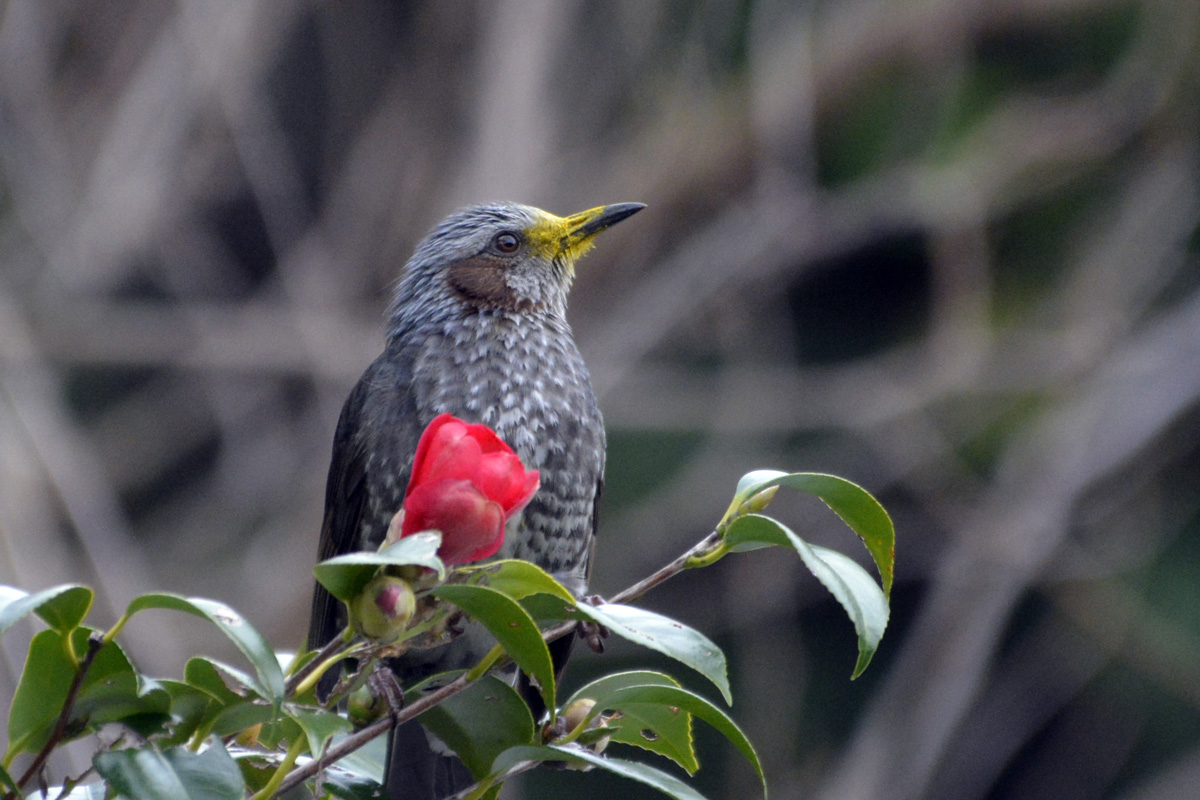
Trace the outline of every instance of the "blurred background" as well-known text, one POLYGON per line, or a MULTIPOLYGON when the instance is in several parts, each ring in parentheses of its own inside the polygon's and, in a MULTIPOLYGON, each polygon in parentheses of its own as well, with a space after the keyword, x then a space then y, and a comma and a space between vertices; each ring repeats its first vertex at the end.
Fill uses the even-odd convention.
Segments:
MULTIPOLYGON (((0 9, 0 581, 31 590, 77 580, 99 589, 95 620, 109 623, 133 595, 156 589, 218 598, 240 610, 279 647, 299 646, 305 630, 328 451, 341 401, 378 350, 389 291, 418 238, 445 214, 468 201, 512 198, 563 214, 622 200, 650 207, 603 237, 579 270, 570 316, 599 394, 610 438, 608 479, 593 587, 610 594, 669 560, 712 529, 741 474, 755 468, 836 472, 880 497, 898 526, 897 578, 891 626, 873 666, 853 684, 854 633, 841 610, 788 552, 766 551, 735 557, 659 588, 646 604, 709 632, 730 655, 736 718, 764 757, 773 797, 824 800, 1023 798, 1157 800, 1200 797, 1200 7, 1196 0, 858 0, 393 2, 8 0, 0 9)), ((193 652, 226 653, 203 624, 165 613, 137 618, 125 642, 145 671, 173 676, 193 652)), ((701 729, 699 789, 711 798, 754 797, 756 779, 733 749, 701 729)), ((533 774, 509 796, 658 797, 601 775, 533 774)), ((772 512, 804 536, 864 558, 866 552, 823 506, 780 497, 772 512)), ((568 675, 574 686, 601 670, 664 664, 616 643, 604 657, 581 652, 568 675)), ((25 654, 20 631, 4 638, 0 693, 6 705, 25 654)), ((665 665, 701 693, 714 694, 696 675, 665 665)))

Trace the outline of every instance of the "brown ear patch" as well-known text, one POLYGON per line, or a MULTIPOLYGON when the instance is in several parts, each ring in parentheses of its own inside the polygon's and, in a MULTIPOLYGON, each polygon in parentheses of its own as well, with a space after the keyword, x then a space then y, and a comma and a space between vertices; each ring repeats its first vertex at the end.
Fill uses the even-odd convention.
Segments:
POLYGON ((506 262, 483 255, 458 261, 449 267, 447 279, 449 285, 462 296, 464 300, 479 308, 508 310, 509 311, 529 311, 533 307, 529 301, 518 298, 505 280, 505 272, 506 262))

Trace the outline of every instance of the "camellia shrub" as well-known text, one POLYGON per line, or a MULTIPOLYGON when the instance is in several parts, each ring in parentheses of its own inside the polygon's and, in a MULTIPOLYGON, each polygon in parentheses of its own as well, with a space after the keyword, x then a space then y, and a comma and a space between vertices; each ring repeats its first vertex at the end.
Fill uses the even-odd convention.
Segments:
POLYGON ((581 601, 550 575, 527 561, 489 559, 502 548, 505 526, 534 496, 539 480, 492 431, 442 414, 421 436, 406 497, 379 551, 344 555, 316 565, 315 578, 348 609, 348 627, 319 652, 278 654, 240 613, 217 601, 158 592, 137 597, 113 626, 104 631, 86 624, 94 592, 84 585, 64 585, 31 594, 0 586, 0 633, 33 614, 47 626, 33 637, 8 719, 8 742, 0 766, 4 797, 257 800, 283 795, 358 799, 378 796, 380 765, 351 755, 398 724, 415 719, 454 750, 478 782, 467 797, 493 798, 507 779, 544 761, 608 771, 687 800, 701 796, 686 783, 652 763, 654 756, 670 759, 692 775, 699 767, 690 729, 697 718, 724 735, 768 786, 754 747, 723 707, 662 672, 643 670, 607 674, 562 698, 547 643, 578 630, 621 637, 674 659, 709 680, 725 704, 733 702, 724 654, 702 631, 632 604, 646 592, 681 572, 714 564, 729 554, 773 546, 792 551, 845 609, 858 636, 858 656, 851 678, 866 670, 887 626, 894 557, 894 529, 886 512, 867 491, 832 475, 757 471, 743 476, 715 530, 669 564, 605 601, 581 601), (178 678, 150 677, 137 670, 118 642, 124 626, 145 609, 166 609, 205 618, 231 639, 246 660, 238 666, 193 656, 178 678), (861 538, 878 570, 879 582, 846 555, 809 543, 764 511, 780 488, 815 494, 861 538), (414 648, 438 647, 454 638, 467 618, 485 627, 495 637, 495 647, 471 669, 391 689, 380 661, 414 648), (56 747, 104 729, 106 741, 83 776, 46 775, 47 760, 56 747), (529 676, 544 702, 548 717, 536 721, 517 689, 491 673, 513 663, 529 676), (636 745, 621 754, 611 744, 636 745))

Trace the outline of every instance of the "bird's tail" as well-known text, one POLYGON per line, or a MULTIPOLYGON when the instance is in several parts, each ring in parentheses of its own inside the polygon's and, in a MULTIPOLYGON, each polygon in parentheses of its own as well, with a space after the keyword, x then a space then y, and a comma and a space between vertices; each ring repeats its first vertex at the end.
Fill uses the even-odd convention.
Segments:
POLYGON ((387 800, 442 800, 474 785, 475 781, 461 761, 451 754, 441 754, 434 750, 422 726, 413 720, 393 730, 389 736, 387 751, 387 769, 384 783, 387 800))

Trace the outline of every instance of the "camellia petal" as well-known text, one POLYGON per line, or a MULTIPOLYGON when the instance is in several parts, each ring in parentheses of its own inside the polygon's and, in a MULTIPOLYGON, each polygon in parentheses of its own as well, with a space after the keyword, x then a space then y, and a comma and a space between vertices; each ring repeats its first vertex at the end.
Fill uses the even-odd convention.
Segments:
POLYGON ((419 531, 434 529, 442 531, 443 543, 438 553, 446 563, 464 563, 493 555, 502 545, 505 523, 531 500, 539 485, 539 473, 535 470, 526 470, 513 450, 485 425, 465 423, 447 413, 435 418, 423 433, 417 447, 410 481, 406 490, 403 521, 398 535, 402 537, 419 531))
POLYGON ((501 506, 487 497, 470 480, 442 480, 420 485, 413 490, 406 501, 406 511, 401 532, 402 536, 426 530, 439 530, 442 534, 442 545, 438 553, 447 564, 457 564, 485 558, 495 553, 503 542, 505 516, 501 506))
POLYGON ((498 452, 513 453, 512 449, 488 426, 481 424, 464 424, 467 435, 477 441, 483 453, 498 452))
POLYGON ((532 470, 525 473, 522 493, 516 505, 509 509, 509 515, 514 514, 524 509, 527 504, 531 501, 540 486, 540 473, 536 470, 532 470))
POLYGON ((410 489, 415 485, 443 479, 468 479, 477 469, 482 453, 480 446, 467 432, 465 425, 451 417, 447 422, 442 424, 435 433, 422 461, 414 461, 414 474, 410 484, 410 489))
POLYGON ((524 488, 524 471, 517 456, 511 453, 494 452, 483 455, 479 462, 477 470, 472 479, 488 497, 496 501, 508 512, 520 501, 524 488))
POLYGON ((423 482, 424 474, 427 470, 427 465, 430 461, 429 452, 433 447, 441 429, 448 423, 462 424, 450 414, 441 414, 432 420, 420 437, 414 457, 413 467, 408 487, 406 491, 406 496, 411 493, 414 487, 423 482))

